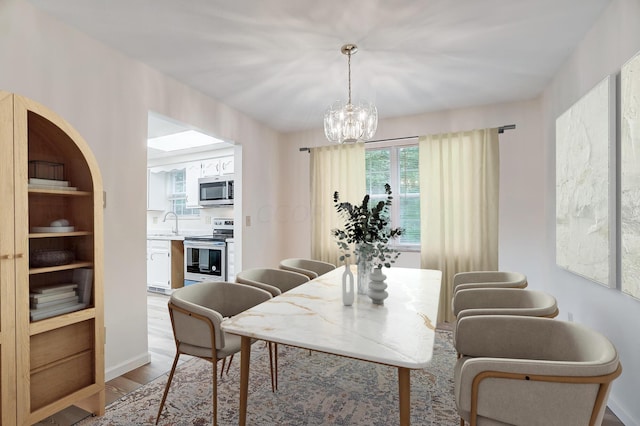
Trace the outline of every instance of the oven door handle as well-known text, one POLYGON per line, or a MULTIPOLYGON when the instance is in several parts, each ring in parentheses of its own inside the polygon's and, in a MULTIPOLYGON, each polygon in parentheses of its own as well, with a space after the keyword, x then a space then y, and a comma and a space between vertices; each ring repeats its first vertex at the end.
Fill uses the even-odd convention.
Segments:
POLYGON ((183 244, 185 248, 203 248, 207 249, 214 248, 223 248, 226 244, 227 243, 221 242, 209 242, 189 241, 185 240, 183 244))

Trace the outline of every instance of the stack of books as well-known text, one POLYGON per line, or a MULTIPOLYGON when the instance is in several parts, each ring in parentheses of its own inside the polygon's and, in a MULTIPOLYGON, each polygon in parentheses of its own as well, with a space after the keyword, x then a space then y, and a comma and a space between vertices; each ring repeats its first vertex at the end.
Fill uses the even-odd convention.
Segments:
POLYGON ((35 321, 83 309, 87 307, 91 301, 92 279, 92 269, 82 268, 74 271, 73 282, 49 285, 36 288, 30 293, 30 320, 35 321))

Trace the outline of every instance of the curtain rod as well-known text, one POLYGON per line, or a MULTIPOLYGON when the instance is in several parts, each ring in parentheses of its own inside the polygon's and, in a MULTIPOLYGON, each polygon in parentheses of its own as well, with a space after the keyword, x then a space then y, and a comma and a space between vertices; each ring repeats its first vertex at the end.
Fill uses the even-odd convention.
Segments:
MULTIPOLYGON (((373 140, 363 142, 365 143, 382 142, 400 140, 413 139, 421 137, 419 136, 406 136, 404 137, 399 137, 383 139, 373 140)), ((516 124, 509 124, 511 125, 506 125, 498 127, 498 134, 504 133, 505 130, 509 130, 516 129, 516 124)), ((304 151, 310 152, 310 148, 305 147, 303 148, 299 148, 299 151, 303 152, 304 151)))

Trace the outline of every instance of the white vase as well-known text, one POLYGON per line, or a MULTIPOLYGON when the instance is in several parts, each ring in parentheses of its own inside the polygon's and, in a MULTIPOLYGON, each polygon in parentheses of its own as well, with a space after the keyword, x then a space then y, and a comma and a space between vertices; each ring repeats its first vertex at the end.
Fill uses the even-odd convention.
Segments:
POLYGON ((351 266, 348 262, 345 265, 345 270, 342 277, 342 298, 344 306, 350 306, 353 304, 355 296, 354 279, 353 275, 351 271, 351 266))
POLYGON ((368 296, 372 299, 372 303, 381 305, 384 304, 384 300, 388 297, 388 293, 386 291, 387 285, 384 280, 386 279, 386 275, 383 274, 380 267, 375 267, 372 271, 370 275, 370 281, 368 287, 368 296))

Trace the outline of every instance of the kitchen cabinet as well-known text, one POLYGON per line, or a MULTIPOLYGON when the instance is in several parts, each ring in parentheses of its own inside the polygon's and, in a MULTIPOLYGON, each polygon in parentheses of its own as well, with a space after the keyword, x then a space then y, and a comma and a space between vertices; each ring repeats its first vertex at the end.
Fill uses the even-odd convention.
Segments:
POLYGON ((159 171, 152 168, 148 168, 147 173, 147 210, 154 210, 163 211, 167 210, 168 205, 167 198, 167 192, 166 188, 167 184, 167 173, 164 171, 159 171))
POLYGON ((45 107, 21 96, 0 91, 0 198, 3 210, 0 220, 0 419, 2 424, 31 425, 73 404, 99 415, 105 414, 104 380, 103 245, 103 197, 102 182, 97 163, 86 142, 66 121, 45 107), (31 322, 30 294, 43 291, 43 287, 72 282, 75 270, 91 269, 88 305, 72 306, 78 310, 31 322), (69 181, 69 187, 35 185, 28 182, 31 177, 44 178, 57 184, 61 180, 69 181), (44 228, 62 217, 72 225, 54 233, 44 228), (46 265, 34 263, 48 258, 46 265))
POLYGON ((220 174, 224 175, 233 174, 234 172, 234 158, 233 156, 229 156, 227 157, 221 157, 220 160, 220 174))
POLYGON ((201 161, 201 177, 205 177, 216 176, 220 175, 221 169, 221 163, 219 158, 212 158, 201 161))
POLYGON ((149 290, 166 293, 171 287, 171 240, 147 240, 147 285, 149 290))
POLYGON ((183 241, 179 239, 161 239, 156 238, 147 240, 147 286, 150 291, 165 293, 170 295, 171 289, 178 288, 184 286, 184 254, 183 241))
POLYGON ((187 163, 185 169, 186 193, 186 207, 189 208, 199 207, 199 189, 198 180, 202 175, 202 165, 200 161, 196 161, 187 163))

